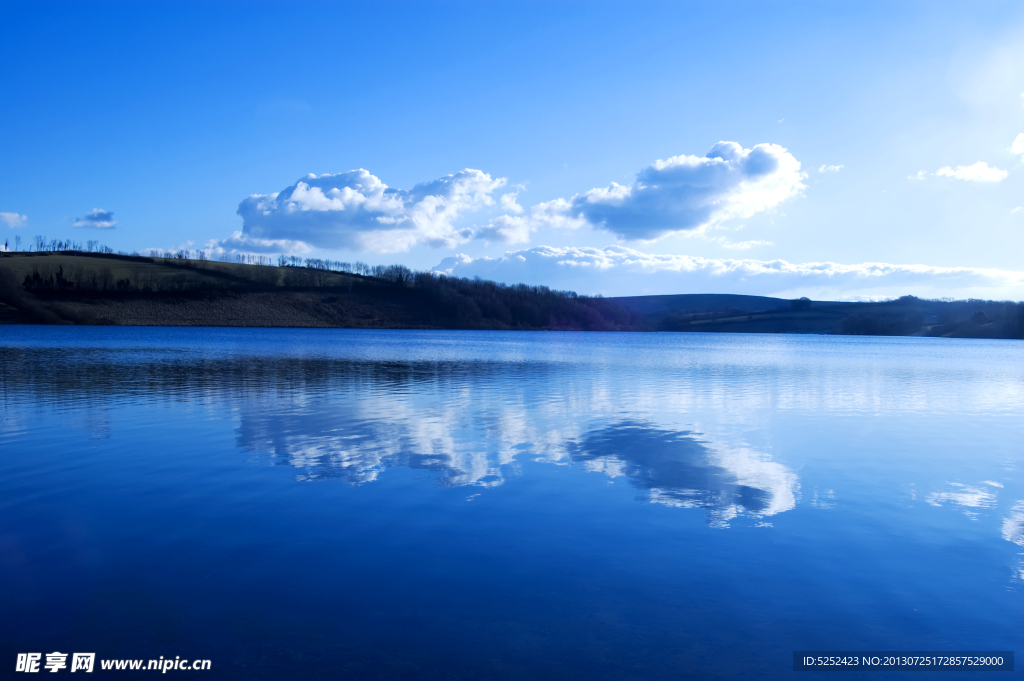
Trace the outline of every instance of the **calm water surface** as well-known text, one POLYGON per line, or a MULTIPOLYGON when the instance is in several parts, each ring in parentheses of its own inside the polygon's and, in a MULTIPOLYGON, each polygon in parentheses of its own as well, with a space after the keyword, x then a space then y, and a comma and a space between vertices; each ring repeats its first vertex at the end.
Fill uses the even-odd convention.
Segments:
MULTIPOLYGON (((208 678, 585 679, 792 678, 792 650, 1024 650, 1024 344, 1014 341, 742 335, 0 327, 0 614, 0 653, 5 674, 18 652, 95 651, 98 658, 208 658, 213 671, 168 673, 208 678)), ((864 678, 863 674, 800 672, 806 678, 864 678)), ((914 673, 905 678, 977 676, 977 672, 914 673)))

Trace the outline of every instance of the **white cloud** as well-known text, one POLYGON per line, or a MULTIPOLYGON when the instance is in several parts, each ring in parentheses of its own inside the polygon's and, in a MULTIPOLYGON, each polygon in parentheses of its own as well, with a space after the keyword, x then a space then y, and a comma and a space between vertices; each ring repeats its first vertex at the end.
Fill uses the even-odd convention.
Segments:
POLYGON ((312 249, 309 245, 301 241, 279 240, 272 240, 249 237, 240 231, 235 231, 228 239, 209 239, 203 247, 195 249, 195 243, 191 239, 171 247, 141 249, 143 253, 149 253, 155 257, 159 257, 168 252, 173 253, 180 251, 197 254, 202 253, 208 258, 217 258, 221 256, 241 254, 252 255, 263 255, 278 254, 301 255, 309 253, 312 249))
POLYGON ((280 192, 267 195, 254 194, 240 203, 238 213, 243 219, 243 235, 250 239, 297 242, 319 248, 343 248, 379 252, 400 252, 418 244, 440 247, 452 247, 472 237, 472 230, 458 229, 452 223, 462 215, 495 204, 491 194, 507 182, 503 177, 495 179, 480 170, 467 169, 434 181, 417 185, 408 191, 391 188, 366 170, 359 169, 337 174, 308 175, 280 192))
POLYGON ((748 249, 760 246, 769 246, 774 245, 774 242, 762 240, 750 240, 739 242, 733 242, 724 237, 719 237, 711 240, 721 245, 724 248, 732 250, 748 250, 748 249))
POLYGON ((1018 155, 1024 156, 1024 133, 1019 133, 1011 145, 1011 152, 1018 155))
POLYGON ((824 165, 824 164, 819 167, 818 172, 821 173, 834 172, 838 172, 844 168, 844 164, 834 165, 824 165))
POLYGON ((493 219, 483 228, 476 231, 475 238, 512 244, 527 243, 530 239, 530 234, 533 229, 529 220, 523 217, 505 215, 493 219))
POLYGON ((559 198, 549 201, 540 203, 532 207, 530 213, 531 224, 537 228, 544 227, 549 227, 565 229, 578 229, 587 225, 586 220, 580 216, 571 216, 572 206, 571 202, 563 198, 559 198))
POLYGON ((1011 214, 1013 214, 1021 211, 1024 210, 1024 207, 1020 206, 1016 207, 1011 210, 1011 214))
POLYGON ((817 300, 891 297, 908 294, 930 297, 969 297, 1024 300, 1024 272, 974 268, 876 263, 844 264, 829 262, 793 263, 782 260, 716 259, 682 255, 649 254, 622 246, 602 248, 564 248, 538 246, 509 252, 502 258, 474 258, 461 254, 443 260, 435 269, 456 276, 488 278, 508 283, 526 283, 574 290, 583 294, 628 295, 693 293, 728 293, 775 296, 789 298, 805 295, 817 300))
POLYGON ((27 216, 19 214, 15 212, 0 212, 0 221, 11 228, 16 228, 24 226, 27 222, 27 216))
POLYGON ((309 248, 344 249, 399 253, 419 244, 451 248, 473 237, 512 244, 528 242, 532 232, 542 228, 577 229, 584 226, 604 228, 627 240, 649 240, 677 232, 701 230, 733 218, 744 218, 772 208, 805 189, 800 164, 784 147, 764 143, 747 150, 733 142, 719 142, 704 156, 677 156, 653 163, 638 174, 636 183, 592 189, 569 199, 559 198, 532 206, 528 213, 518 202, 518 190, 500 196, 500 206, 507 214, 490 220, 486 226, 477 230, 455 227, 454 222, 464 214, 495 205, 493 193, 506 184, 505 178, 494 178, 479 170, 468 169, 406 191, 391 188, 364 169, 332 175, 309 175, 278 193, 251 196, 240 203, 238 213, 243 219, 242 235, 250 241, 301 243, 309 248))
POLYGON ((207 245, 207 250, 217 254, 226 253, 239 253, 268 254, 285 253, 293 255, 305 254, 312 250, 310 246, 304 242, 284 239, 263 239, 247 236, 241 231, 235 231, 230 238, 219 240, 211 240, 207 245))
POLYGON ((988 166, 986 162, 980 161, 968 166, 958 166, 954 169, 948 166, 941 168, 935 172, 936 176, 945 177, 961 180, 977 182, 998 182, 1004 179, 1008 176, 1008 172, 997 168, 988 166))
POLYGON ((745 218, 770 209, 800 193, 805 187, 799 162, 783 147, 772 144, 760 144, 746 150, 734 142, 719 142, 704 156, 682 155, 656 161, 638 173, 636 181, 628 185, 613 183, 606 187, 593 189, 568 199, 560 198, 533 206, 530 213, 531 226, 535 228, 543 226, 575 229, 585 225, 609 230, 622 239, 648 241, 679 232, 699 230, 736 218, 745 218))
POLYGON ((921 170, 916 173, 916 174, 908 176, 908 180, 920 181, 926 179, 928 175, 927 171, 921 170))
POLYGON ((99 208, 95 208, 83 218, 77 218, 73 224, 74 227, 85 227, 101 229, 107 229, 112 228, 117 224, 113 219, 113 213, 99 208))
POLYGON ((502 209, 518 214, 522 214, 524 211, 523 207, 517 202, 518 192, 512 192, 501 195, 500 202, 502 209))

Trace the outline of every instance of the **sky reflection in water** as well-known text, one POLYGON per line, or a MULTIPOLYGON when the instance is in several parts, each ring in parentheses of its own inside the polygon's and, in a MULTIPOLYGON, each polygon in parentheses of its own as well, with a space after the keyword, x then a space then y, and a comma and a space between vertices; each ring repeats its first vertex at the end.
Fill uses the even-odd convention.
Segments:
POLYGON ((1020 474, 1024 436, 1024 355, 1018 342, 645 334, 548 334, 176 329, 21 329, 6 332, 0 348, 4 400, 0 577, 13 586, 4 651, 92 645, 108 656, 203 650, 223 668, 274 679, 287 670, 334 679, 339 672, 385 678, 652 678, 786 676, 792 649, 1012 649, 1021 639, 1024 503, 1020 474), (42 616, 59 603, 64 618, 42 616))

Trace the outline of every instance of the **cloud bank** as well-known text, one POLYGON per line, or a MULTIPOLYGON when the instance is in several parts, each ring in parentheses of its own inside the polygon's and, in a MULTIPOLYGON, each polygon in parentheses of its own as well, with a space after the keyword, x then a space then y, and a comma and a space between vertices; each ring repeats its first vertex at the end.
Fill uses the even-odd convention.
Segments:
POLYGON ((528 243, 532 233, 540 229, 590 227, 608 230, 625 240, 648 241, 678 232, 700 230, 734 218, 744 218, 769 210, 805 189, 800 163, 782 146, 762 143, 747 150, 735 142, 718 142, 705 156, 682 155, 656 161, 639 172, 634 183, 595 188, 567 199, 560 198, 534 205, 527 211, 518 201, 519 190, 501 194, 498 205, 505 212, 480 228, 456 227, 455 222, 462 216, 496 204, 493 194, 507 183, 506 178, 494 178, 480 170, 469 169, 405 190, 392 188, 364 169, 321 175, 310 174, 278 193, 252 195, 241 202, 236 213, 243 218, 242 231, 216 247, 257 252, 279 252, 289 243, 293 249, 346 249, 384 253, 407 251, 416 245, 451 248, 472 238, 510 244, 528 243))
POLYGON ((976 268, 866 263, 847 265, 832 262, 792 263, 783 260, 715 259, 690 256, 649 254, 621 246, 602 248, 562 248, 539 246, 506 253, 504 258, 473 258, 463 254, 443 259, 434 270, 459 277, 480 277, 508 283, 526 283, 573 290, 584 294, 638 295, 692 293, 728 293, 775 296, 787 298, 806 296, 819 300, 893 297, 908 294, 926 297, 969 297, 1024 300, 1024 272, 976 268))
POLYGON ((0 221, 11 228, 16 228, 24 226, 27 222, 27 216, 19 214, 15 212, 0 212, 0 221))
POLYGON ((681 155, 657 161, 639 172, 636 181, 628 185, 615 184, 574 195, 571 199, 558 199, 536 205, 515 229, 503 228, 494 221, 488 227, 493 234, 505 234, 520 239, 531 231, 543 227, 578 228, 587 225, 612 232, 621 239, 632 241, 650 241, 675 233, 702 229, 736 218, 747 218, 772 208, 797 195, 805 188, 800 163, 783 147, 772 144, 759 144, 748 150, 734 142, 718 142, 705 156, 681 155))
POLYGON ((472 230, 455 228, 453 222, 462 215, 494 204, 492 193, 507 183, 504 178, 493 178, 480 170, 466 169, 431 182, 419 184, 408 191, 392 188, 366 170, 359 169, 337 174, 308 175, 282 191, 271 194, 254 194, 241 202, 237 212, 243 219, 242 236, 231 238, 245 239, 254 244, 291 243, 308 247, 331 249, 344 248, 385 253, 405 251, 418 243, 435 247, 453 247, 472 237, 472 230))
POLYGON ((99 208, 95 208, 83 218, 77 218, 73 224, 74 227, 82 227, 102 229, 107 229, 112 228, 117 224, 113 219, 113 213, 99 208))

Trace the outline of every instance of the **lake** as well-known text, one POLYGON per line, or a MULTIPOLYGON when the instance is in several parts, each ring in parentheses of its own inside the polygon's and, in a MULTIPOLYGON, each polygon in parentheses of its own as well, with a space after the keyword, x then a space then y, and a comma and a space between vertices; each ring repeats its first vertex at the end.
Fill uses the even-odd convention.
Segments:
MULTIPOLYGON (((210 659, 211 670, 167 672, 196 678, 579 679, 792 678, 794 650, 1016 650, 1024 640, 1024 347, 1020 341, 760 335, 0 326, 3 417, 0 427, 0 652, 6 666, 23 652, 93 652, 100 659, 210 659)), ((869 673, 876 678, 974 677, 974 671, 869 673)), ((856 672, 800 672, 798 678, 867 678, 856 672)))

